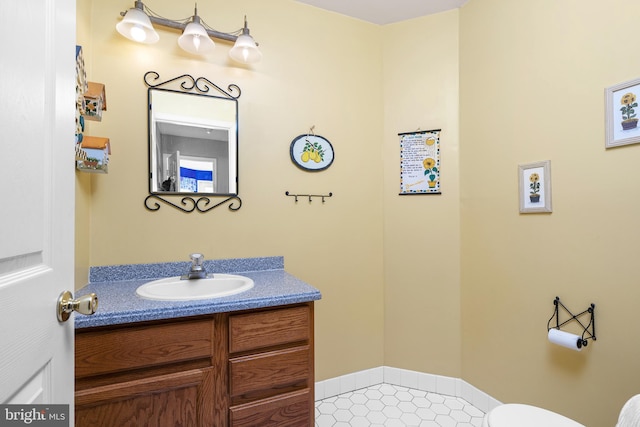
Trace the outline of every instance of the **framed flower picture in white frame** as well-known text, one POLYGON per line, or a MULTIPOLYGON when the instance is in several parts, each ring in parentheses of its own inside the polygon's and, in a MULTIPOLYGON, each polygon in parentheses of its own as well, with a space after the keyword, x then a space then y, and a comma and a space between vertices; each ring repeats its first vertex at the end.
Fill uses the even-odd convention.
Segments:
POLYGON ((638 126, 638 100, 640 97, 640 78, 634 80, 622 83, 605 89, 606 120, 605 125, 606 132, 605 147, 610 148, 625 145, 640 143, 640 126, 638 126))
POLYGON ((550 160, 520 165, 518 167, 519 179, 520 213, 548 213, 552 212, 551 196, 551 183, 550 160))

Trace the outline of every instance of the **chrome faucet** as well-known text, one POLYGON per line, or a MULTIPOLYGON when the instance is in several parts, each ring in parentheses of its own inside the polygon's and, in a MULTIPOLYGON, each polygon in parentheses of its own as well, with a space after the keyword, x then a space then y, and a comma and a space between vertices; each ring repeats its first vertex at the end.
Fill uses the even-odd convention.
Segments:
POLYGON ((190 255, 192 263, 189 270, 186 274, 181 276, 181 280, 202 279, 207 277, 207 273, 203 264, 204 258, 203 254, 198 253, 194 253, 190 255))

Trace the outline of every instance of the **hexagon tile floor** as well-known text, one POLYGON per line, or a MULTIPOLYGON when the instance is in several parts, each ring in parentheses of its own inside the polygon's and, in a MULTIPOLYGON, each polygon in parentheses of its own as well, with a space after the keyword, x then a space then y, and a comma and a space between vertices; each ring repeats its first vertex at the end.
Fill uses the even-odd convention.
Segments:
POLYGON ((412 426, 427 427, 481 427, 484 413, 467 402, 463 399, 383 383, 362 389, 317 401, 315 405, 315 427, 357 427, 361 426, 394 427, 412 426))

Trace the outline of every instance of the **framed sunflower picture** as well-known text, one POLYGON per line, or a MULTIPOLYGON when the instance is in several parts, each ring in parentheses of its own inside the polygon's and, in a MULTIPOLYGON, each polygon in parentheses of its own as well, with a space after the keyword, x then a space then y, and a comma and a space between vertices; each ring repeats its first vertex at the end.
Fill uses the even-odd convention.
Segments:
POLYGON ((631 80, 605 89, 606 119, 605 125, 606 129, 606 134, 605 147, 610 148, 625 145, 640 143, 640 131, 638 111, 638 100, 640 97, 640 79, 631 80))
POLYGON ((440 181, 441 173, 440 148, 440 129, 434 130, 410 132, 398 134, 400 138, 400 195, 425 194, 441 194, 441 185, 440 181))
POLYGON ((520 213, 548 213, 552 212, 551 196, 551 184, 550 161, 545 161, 520 165, 518 166, 519 182, 519 187, 520 213))

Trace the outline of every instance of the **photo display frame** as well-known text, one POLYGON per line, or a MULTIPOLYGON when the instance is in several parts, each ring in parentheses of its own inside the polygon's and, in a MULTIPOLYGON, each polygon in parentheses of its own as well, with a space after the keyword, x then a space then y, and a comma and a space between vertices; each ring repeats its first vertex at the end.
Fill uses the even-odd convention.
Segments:
POLYGON ((640 97, 640 78, 612 86, 605 89, 605 126, 606 130, 605 147, 610 148, 625 145, 640 143, 640 126, 638 126, 638 100, 640 97))
POLYGON ((441 194, 441 180, 440 137, 441 128, 436 130, 417 131, 398 134, 400 143, 400 195, 429 194, 441 194))
POLYGON ((551 183, 550 160, 540 162, 518 165, 519 186, 520 213, 548 213, 552 212, 551 196, 551 183))

